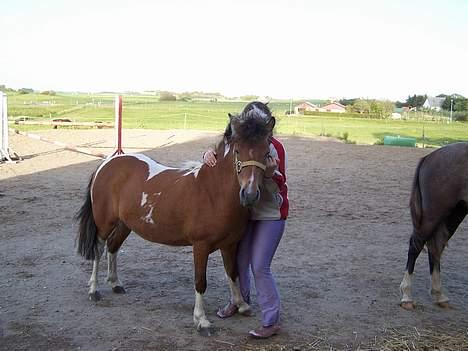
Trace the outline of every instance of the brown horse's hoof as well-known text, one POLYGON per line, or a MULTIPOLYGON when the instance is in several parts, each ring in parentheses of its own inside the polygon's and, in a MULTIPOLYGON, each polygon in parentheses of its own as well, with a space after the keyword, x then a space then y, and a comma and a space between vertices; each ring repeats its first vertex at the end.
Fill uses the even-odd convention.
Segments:
POLYGON ((400 305, 403 309, 408 310, 414 310, 415 308, 415 304, 412 302, 402 302, 400 305))
POLYGON ((121 286, 116 286, 112 288, 112 291, 117 294, 124 294, 126 293, 125 289, 121 286))
POLYGON ((446 309, 452 308, 451 307, 451 305, 447 302, 440 302, 436 304, 441 308, 446 309))
POLYGON ((100 293, 97 291, 93 292, 95 293, 89 293, 88 296, 89 300, 95 302, 99 301, 101 298, 100 293))

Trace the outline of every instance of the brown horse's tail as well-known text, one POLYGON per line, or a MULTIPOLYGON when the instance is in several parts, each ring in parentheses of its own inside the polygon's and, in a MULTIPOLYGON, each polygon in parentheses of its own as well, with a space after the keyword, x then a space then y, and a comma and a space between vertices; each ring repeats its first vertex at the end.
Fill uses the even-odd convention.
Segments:
POLYGON ((421 224, 423 214, 422 211, 422 204, 421 191, 420 187, 419 180, 420 169, 425 159, 423 156, 419 162, 415 172, 412 189, 410 201, 410 208, 413 225, 415 229, 419 228, 421 224))
POLYGON ((91 188, 95 174, 93 173, 88 184, 86 198, 84 203, 81 208, 77 213, 74 220, 79 221, 79 229, 77 237, 78 243, 78 253, 87 260, 93 260, 100 255, 98 245, 97 227, 93 216, 91 194, 91 188))

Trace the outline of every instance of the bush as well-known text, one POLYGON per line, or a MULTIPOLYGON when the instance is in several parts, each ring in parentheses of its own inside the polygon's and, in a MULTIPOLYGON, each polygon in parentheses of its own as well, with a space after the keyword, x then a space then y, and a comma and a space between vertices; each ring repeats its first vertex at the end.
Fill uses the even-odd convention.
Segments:
POLYGON ((160 96, 159 100, 162 101, 176 101, 176 96, 173 94, 169 92, 163 92, 165 91, 161 92, 160 91, 160 96))

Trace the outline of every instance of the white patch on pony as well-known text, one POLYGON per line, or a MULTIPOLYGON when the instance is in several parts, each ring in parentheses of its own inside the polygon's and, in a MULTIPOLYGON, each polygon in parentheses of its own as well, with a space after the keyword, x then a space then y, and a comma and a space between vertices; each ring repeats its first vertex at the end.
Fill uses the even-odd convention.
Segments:
POLYGON ((93 268, 92 273, 90 279, 88 283, 89 289, 88 294, 91 295, 95 293, 97 289, 98 285, 98 272, 99 262, 100 260, 98 256, 97 255, 93 261, 93 268))
POLYGON ((143 192, 142 195, 141 203, 140 206, 142 207, 146 204, 148 196, 149 195, 143 192))
MULTIPOLYGON (((131 154, 127 156, 131 156, 136 158, 143 162, 145 162, 148 166, 148 176, 146 180, 148 181, 149 180, 155 176, 167 170, 176 169, 174 168, 165 166, 153 160, 145 155, 141 154, 131 154)), ((125 156, 127 155, 123 155, 121 156, 125 156)))
POLYGON ((117 273, 117 257, 118 251, 113 254, 111 253, 108 254, 108 269, 107 282, 112 286, 110 287, 114 288, 117 286, 122 286, 122 285, 118 278, 117 273))
POLYGON ((153 193, 153 195, 159 196, 163 193, 161 192, 156 192, 158 193, 153 193))
POLYGON ((435 269, 434 269, 432 274, 431 277, 431 288, 430 292, 433 298, 435 303, 441 303, 448 302, 449 298, 444 294, 443 295, 440 276, 440 271, 435 269))
POLYGON ((407 302, 413 302, 412 293, 412 274, 409 274, 407 270, 404 275, 403 279, 400 285, 400 290, 402 294, 402 298, 401 301, 402 303, 407 302))
POLYGON ((224 151, 224 156, 225 158, 228 153, 229 153, 230 149, 230 144, 226 143, 225 142, 224 151))
POLYGON ((188 175, 193 174, 196 179, 200 170, 203 165, 203 163, 195 161, 189 161, 185 163, 184 164, 182 168, 183 171, 187 170, 186 173, 183 174, 183 176, 187 176, 188 175))
POLYGON ((238 307, 239 311, 241 314, 246 312, 250 310, 250 306, 244 301, 239 287, 230 277, 226 275, 229 284, 231 295, 231 300, 233 304, 234 304, 238 307))
POLYGON ((211 324, 206 317, 204 307, 203 295, 197 292, 195 294, 195 304, 193 318, 195 325, 199 331, 201 329, 209 328, 211 324))
POLYGON ((153 217, 152 219, 152 214, 154 209, 153 206, 149 205, 150 209, 146 216, 141 218, 144 222, 150 224, 154 224, 153 217))
POLYGON ((147 181, 153 177, 167 170, 175 169, 176 168, 168 167, 158 163, 145 155, 141 154, 120 154, 118 155, 110 156, 106 158, 96 171, 90 188, 91 196, 91 202, 93 202, 93 190, 94 182, 98 174, 107 163, 112 160, 116 158, 123 157, 132 157, 136 158, 141 161, 146 163, 148 167, 148 174, 147 181))

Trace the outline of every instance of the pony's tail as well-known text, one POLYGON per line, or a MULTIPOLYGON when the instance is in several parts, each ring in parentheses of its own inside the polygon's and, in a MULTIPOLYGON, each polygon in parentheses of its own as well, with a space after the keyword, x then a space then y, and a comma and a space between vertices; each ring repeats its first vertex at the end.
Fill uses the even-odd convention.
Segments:
POLYGON ((79 222, 79 229, 77 237, 78 245, 78 253, 87 260, 95 260, 99 255, 97 229, 92 210, 91 191, 91 187, 94 177, 94 173, 93 173, 88 184, 85 202, 75 216, 75 220, 79 222))
POLYGON ((410 200, 410 208, 413 225, 415 229, 418 229, 421 225, 423 213, 422 212, 422 204, 421 191, 420 187, 419 180, 420 169, 425 159, 423 156, 419 162, 416 169, 413 181, 412 190, 410 200))

